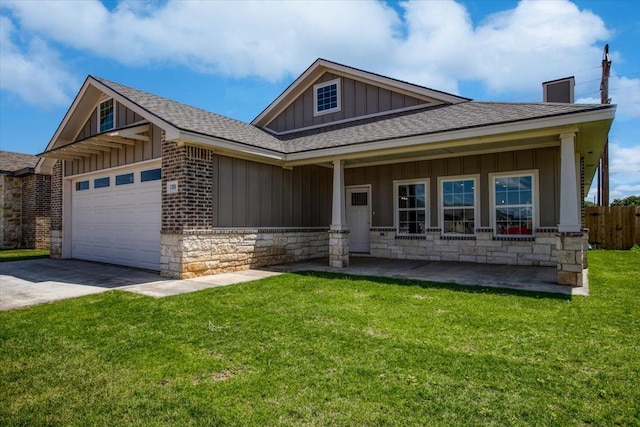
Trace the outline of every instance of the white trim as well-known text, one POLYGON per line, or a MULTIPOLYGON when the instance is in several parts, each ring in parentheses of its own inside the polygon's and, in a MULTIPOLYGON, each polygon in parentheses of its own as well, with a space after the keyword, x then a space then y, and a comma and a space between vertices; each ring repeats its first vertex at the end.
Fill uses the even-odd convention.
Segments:
MULTIPOLYGON (((63 171, 63 179, 72 179, 81 178, 85 176, 100 173, 104 171, 116 171, 124 169, 135 168, 149 164, 157 163, 161 167, 162 158, 155 158, 138 162, 101 169, 96 170, 73 175, 64 175, 64 170, 63 171)), ((64 164, 62 168, 64 169, 64 164)))
MULTIPOLYGON (((480 190, 480 174, 469 174, 467 175, 443 176, 438 177, 438 221, 442 236, 471 236, 476 234, 475 230, 480 227, 480 205, 481 201, 480 190), (444 216, 443 183, 454 181, 461 181, 463 180, 473 180, 474 184, 474 226, 471 234, 461 233, 446 233, 444 225, 444 216)), ((460 207, 467 210, 470 207, 460 207)))
POLYGON ((493 229, 494 236, 509 237, 535 237, 535 229, 539 228, 539 208, 540 204, 539 197, 539 173, 538 169, 532 169, 528 170, 516 170, 505 172, 488 173, 489 199, 489 203, 490 209, 489 213, 490 221, 490 225, 493 229), (512 235, 498 234, 496 223, 496 217, 495 213, 496 209, 495 192, 495 178, 504 177, 519 177, 522 176, 532 176, 532 216, 532 234, 528 235, 512 235))
POLYGON ((314 117, 337 112, 341 111, 341 86, 340 77, 332 80, 320 83, 313 85, 313 99, 314 117), (336 87, 336 107, 335 107, 320 111, 318 111, 318 90, 322 89, 329 86, 333 86, 334 84, 336 87))
POLYGON ((401 233, 399 229, 399 218, 398 189, 399 185, 416 184, 424 184, 425 188, 425 205, 424 209, 425 213, 425 230, 430 228, 431 209, 430 196, 430 178, 417 178, 413 179, 393 180, 394 213, 394 227, 396 231, 396 235, 403 236, 411 236, 424 235, 419 233, 401 233))
POLYGON ((115 98, 112 97, 99 101, 97 107, 97 130, 99 134, 113 130, 117 128, 116 115, 116 103, 115 98), (101 129, 101 113, 102 105, 112 100, 112 104, 111 106, 113 114, 113 118, 112 127, 108 129, 101 129))

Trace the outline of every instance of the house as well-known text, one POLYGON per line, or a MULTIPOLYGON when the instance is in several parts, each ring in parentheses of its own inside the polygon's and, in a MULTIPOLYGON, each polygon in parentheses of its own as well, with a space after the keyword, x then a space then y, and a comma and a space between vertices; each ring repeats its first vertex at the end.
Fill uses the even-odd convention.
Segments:
POLYGON ((558 283, 580 287, 585 276, 587 232, 582 227, 581 207, 614 116, 616 106, 555 103, 479 102, 324 60, 319 58, 249 124, 89 75, 43 154, 37 170, 52 173, 51 256, 86 259, 159 270, 163 276, 182 278, 328 256, 331 267, 346 266, 354 253, 386 258, 440 260, 497 264, 558 266, 558 283))
POLYGON ((4 151, 0 151, 0 248, 48 249, 50 245, 49 239, 50 221, 50 176, 45 174, 35 174, 35 168, 39 158, 33 155, 4 151))

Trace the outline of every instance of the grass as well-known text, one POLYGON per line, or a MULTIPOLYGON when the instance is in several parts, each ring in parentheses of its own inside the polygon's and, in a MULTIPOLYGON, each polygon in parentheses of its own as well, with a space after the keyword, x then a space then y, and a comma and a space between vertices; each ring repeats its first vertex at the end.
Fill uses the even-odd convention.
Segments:
POLYGON ((45 258, 49 257, 50 253, 49 249, 0 249, 0 262, 21 260, 41 258, 45 258))
POLYGON ((308 425, 445 425, 558 425, 640 425, 640 249, 625 252, 593 251, 590 257, 590 297, 566 297, 385 279, 355 278, 326 274, 285 275, 254 282, 161 299, 157 299, 116 291, 0 313, 0 425, 308 425))

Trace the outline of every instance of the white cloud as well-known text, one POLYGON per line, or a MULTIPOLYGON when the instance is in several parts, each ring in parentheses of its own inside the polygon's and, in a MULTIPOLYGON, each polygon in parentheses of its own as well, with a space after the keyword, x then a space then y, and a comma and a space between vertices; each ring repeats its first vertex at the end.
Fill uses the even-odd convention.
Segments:
POLYGON ((67 66, 61 62, 57 55, 43 40, 36 38, 30 40, 26 49, 22 49, 15 41, 16 29, 12 22, 5 16, 0 16, 0 74, 0 89, 17 95, 27 102, 40 107, 46 107, 52 105, 67 105, 71 102, 70 92, 78 87, 78 82, 67 70, 67 66))
POLYGON ((609 81, 609 96, 612 100, 612 103, 617 104, 617 119, 640 119, 640 79, 632 79, 622 76, 612 76, 609 81))

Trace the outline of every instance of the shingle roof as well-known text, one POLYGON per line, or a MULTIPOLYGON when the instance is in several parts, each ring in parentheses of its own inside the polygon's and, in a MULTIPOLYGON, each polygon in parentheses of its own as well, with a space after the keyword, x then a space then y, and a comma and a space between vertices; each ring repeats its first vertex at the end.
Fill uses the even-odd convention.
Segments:
POLYGON ((452 105, 430 107, 420 110, 369 119, 290 134, 283 136, 285 152, 290 153, 342 146, 421 135, 536 119, 614 107, 610 105, 592 104, 534 103, 508 103, 471 101, 452 105))
POLYGON ((184 104, 100 78, 91 76, 96 80, 133 102, 155 116, 179 129, 219 138, 261 148, 282 152, 282 145, 280 141, 269 134, 250 124, 224 116, 184 104))
POLYGON ((38 157, 33 155, 6 151, 0 151, 0 171, 5 172, 12 172, 27 168, 35 168, 36 165, 39 159, 38 157))
POLYGON ((597 104, 531 103, 482 102, 471 101, 432 107, 360 120, 277 136, 250 124, 184 104, 100 78, 93 78, 165 122, 169 123, 179 129, 243 144, 284 153, 292 153, 414 136, 425 135, 449 131, 551 117, 609 108, 614 106, 597 104))

